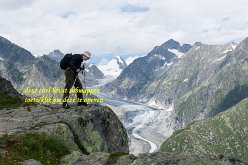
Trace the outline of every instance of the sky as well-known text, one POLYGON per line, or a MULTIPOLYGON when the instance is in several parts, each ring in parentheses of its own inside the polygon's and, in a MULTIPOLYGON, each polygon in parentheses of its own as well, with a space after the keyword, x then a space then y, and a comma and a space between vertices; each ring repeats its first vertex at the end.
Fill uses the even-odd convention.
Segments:
POLYGON ((180 42, 181 44, 186 43, 193 44, 197 41, 208 44, 224 44, 230 42, 239 42, 248 37, 248 1, 246 0, 176 0, 93 0, 89 1, 83 0, 0 0, 0 36, 4 37, 16 44, 28 50, 35 55, 40 55, 47 54, 55 49, 59 49, 64 53, 80 53, 88 49, 92 54, 92 60, 96 61, 118 55, 125 57, 148 54, 155 46, 160 45, 171 38, 180 42))

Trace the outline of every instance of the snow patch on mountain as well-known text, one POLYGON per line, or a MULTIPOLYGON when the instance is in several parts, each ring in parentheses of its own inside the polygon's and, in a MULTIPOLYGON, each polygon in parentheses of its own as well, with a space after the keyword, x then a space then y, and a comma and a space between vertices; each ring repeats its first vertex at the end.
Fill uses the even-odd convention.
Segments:
POLYGON ((0 61, 4 61, 4 59, 0 57, 0 61))
POLYGON ((232 51, 238 46, 234 44, 231 45, 231 46, 222 52, 224 54, 228 52, 232 51))
POLYGON ((131 64, 134 60, 140 57, 141 56, 135 56, 133 57, 129 57, 126 59, 125 60, 127 65, 131 64))
POLYGON ((180 52, 176 49, 169 49, 167 50, 173 53, 179 58, 180 58, 185 54, 180 52))
POLYGON ((189 79, 185 79, 183 82, 188 82, 189 79))
POLYGON ((226 58, 226 55, 225 55, 221 57, 216 59, 213 61, 212 60, 213 64, 215 62, 221 61, 226 58))
POLYGON ((154 57, 157 57, 162 60, 165 60, 165 57, 159 54, 155 54, 154 57))
POLYGON ((234 42, 231 42, 230 44, 233 50, 238 46, 238 44, 234 42))
POLYGON ((174 63, 172 62, 170 63, 166 64, 169 66, 170 66, 174 63))
POLYGON ((162 108, 164 107, 157 105, 155 100, 153 100, 149 102, 148 105, 149 106, 160 109, 164 109, 162 108))
POLYGON ((194 48, 196 49, 194 50, 197 50, 201 48, 198 46, 194 48))

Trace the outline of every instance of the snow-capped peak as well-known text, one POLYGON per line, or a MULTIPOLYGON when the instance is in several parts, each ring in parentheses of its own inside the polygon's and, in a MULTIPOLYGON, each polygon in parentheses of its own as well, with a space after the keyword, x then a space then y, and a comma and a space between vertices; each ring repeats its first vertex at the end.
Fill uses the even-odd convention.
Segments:
POLYGON ((111 60, 107 62, 106 60, 103 62, 102 63, 103 59, 99 64, 100 65, 97 65, 100 70, 105 74, 103 75, 110 76, 115 77, 115 78, 119 76, 123 69, 125 69, 127 66, 126 62, 124 61, 122 57, 118 56, 117 56, 111 60))
POLYGON ((124 61, 120 56, 116 56, 115 59, 121 63, 124 63, 124 61))
POLYGON ((119 65, 119 68, 123 70, 124 69, 128 66, 127 65, 123 58, 119 56, 117 56, 113 59, 117 60, 117 64, 119 65))

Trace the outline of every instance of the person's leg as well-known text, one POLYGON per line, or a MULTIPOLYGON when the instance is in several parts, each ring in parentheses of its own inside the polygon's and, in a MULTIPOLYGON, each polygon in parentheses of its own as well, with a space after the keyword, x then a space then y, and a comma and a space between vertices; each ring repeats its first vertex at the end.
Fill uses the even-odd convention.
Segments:
POLYGON ((72 87, 75 80, 75 78, 73 70, 69 69, 66 69, 65 72, 65 78, 66 76, 65 82, 66 84, 64 89, 66 89, 66 91, 63 96, 63 107, 66 108, 67 106, 67 100, 69 97, 69 92, 72 87))
MULTIPOLYGON (((83 94, 80 92, 78 92, 77 95, 77 99, 81 101, 78 101, 78 105, 80 106, 81 105, 86 105, 88 104, 84 102, 83 98, 83 94)), ((75 88, 82 89, 82 84, 79 78, 76 78, 75 85, 74 83, 75 88)))

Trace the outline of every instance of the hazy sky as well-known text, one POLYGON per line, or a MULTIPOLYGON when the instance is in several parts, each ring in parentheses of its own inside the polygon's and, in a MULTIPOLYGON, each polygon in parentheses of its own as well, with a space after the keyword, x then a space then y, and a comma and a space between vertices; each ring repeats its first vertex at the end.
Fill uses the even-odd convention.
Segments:
POLYGON ((49 53, 55 49, 59 49, 64 53, 68 52, 77 53, 87 50, 91 51, 94 56, 119 55, 127 55, 146 54, 153 49, 156 45, 160 45, 169 39, 172 38, 182 43, 188 43, 192 44, 198 41, 209 44, 221 44, 233 41, 239 42, 248 36, 248 0, 144 0, 92 0, 88 1, 84 0, 0 0, 0 35, 28 50, 35 55, 41 55, 49 53))

